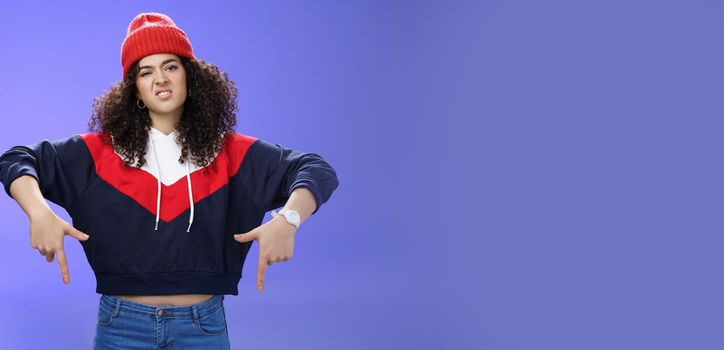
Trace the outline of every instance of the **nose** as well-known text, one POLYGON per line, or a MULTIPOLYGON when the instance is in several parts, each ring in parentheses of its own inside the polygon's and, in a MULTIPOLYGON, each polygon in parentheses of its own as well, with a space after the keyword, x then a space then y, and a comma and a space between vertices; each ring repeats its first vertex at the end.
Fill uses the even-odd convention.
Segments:
POLYGON ((161 72, 159 76, 157 77, 156 82, 158 84, 162 84, 166 82, 167 80, 167 78, 164 72, 161 72))

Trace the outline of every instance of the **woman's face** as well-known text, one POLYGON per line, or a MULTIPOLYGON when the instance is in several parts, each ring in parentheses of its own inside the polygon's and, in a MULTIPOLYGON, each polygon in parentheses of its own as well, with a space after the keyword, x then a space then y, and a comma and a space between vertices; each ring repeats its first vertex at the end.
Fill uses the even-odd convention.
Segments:
POLYGON ((137 96, 146 106, 153 116, 172 115, 170 116, 180 118, 187 95, 186 78, 186 72, 177 55, 163 53, 150 55, 143 58, 139 61, 139 70, 136 78, 137 96))

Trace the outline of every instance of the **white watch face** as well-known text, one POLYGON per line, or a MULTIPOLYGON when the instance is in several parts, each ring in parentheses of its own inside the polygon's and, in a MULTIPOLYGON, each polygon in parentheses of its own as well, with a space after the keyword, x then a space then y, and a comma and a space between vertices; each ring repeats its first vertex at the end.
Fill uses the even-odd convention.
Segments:
POLYGON ((298 212, 291 210, 285 210, 283 213, 288 223, 292 224, 293 225, 298 228, 300 225, 300 217, 298 213, 298 212))

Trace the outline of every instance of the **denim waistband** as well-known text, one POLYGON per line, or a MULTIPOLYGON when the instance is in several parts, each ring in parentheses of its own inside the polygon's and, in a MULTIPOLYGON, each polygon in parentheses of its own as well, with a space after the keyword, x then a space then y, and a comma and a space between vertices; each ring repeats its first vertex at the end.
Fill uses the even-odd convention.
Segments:
POLYGON ((141 316, 146 316, 154 318, 161 316, 168 317, 202 317, 216 311, 223 306, 224 295, 214 295, 209 299, 193 305, 179 306, 166 305, 154 306, 138 303, 111 295, 102 294, 100 300, 100 307, 103 307, 115 314, 121 310, 141 316))

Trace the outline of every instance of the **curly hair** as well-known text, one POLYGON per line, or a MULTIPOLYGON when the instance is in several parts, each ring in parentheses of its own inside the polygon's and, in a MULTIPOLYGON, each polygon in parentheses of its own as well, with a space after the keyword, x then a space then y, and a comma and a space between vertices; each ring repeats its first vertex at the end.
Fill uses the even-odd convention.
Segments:
MULTIPOLYGON (((187 157, 200 167, 204 167, 212 162, 215 156, 220 150, 228 132, 232 131, 236 123, 236 100, 237 90, 233 81, 215 65, 200 60, 178 57, 185 68, 187 85, 192 94, 185 101, 181 118, 176 128, 178 141, 182 147, 181 155, 178 160, 182 165, 187 157)), ((122 157, 125 165, 130 166, 135 162, 137 168, 141 168, 146 162, 144 158, 151 125, 148 109, 139 109, 136 104, 136 80, 139 62, 137 60, 130 68, 125 78, 93 101, 93 115, 88 124, 89 132, 98 132, 103 142, 113 146, 122 157)))

